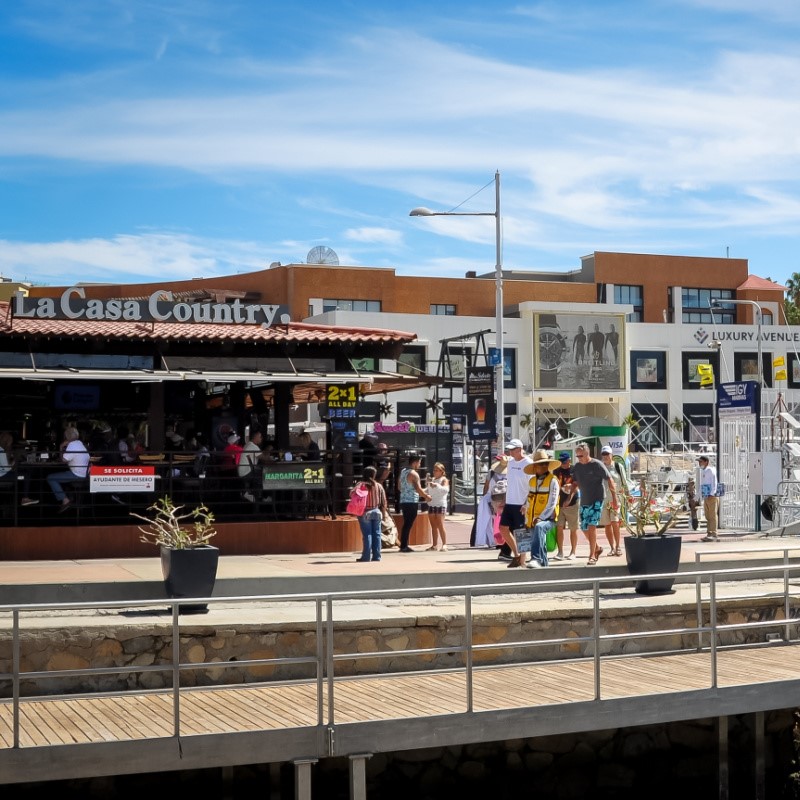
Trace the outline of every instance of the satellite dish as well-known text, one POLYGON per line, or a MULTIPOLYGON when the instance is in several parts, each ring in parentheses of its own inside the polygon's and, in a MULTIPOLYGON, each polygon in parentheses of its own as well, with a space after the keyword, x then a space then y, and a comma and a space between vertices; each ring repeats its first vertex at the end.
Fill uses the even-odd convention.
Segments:
POLYGON ((338 256, 332 248, 325 246, 315 246, 307 253, 307 264, 339 265, 339 261, 338 256))

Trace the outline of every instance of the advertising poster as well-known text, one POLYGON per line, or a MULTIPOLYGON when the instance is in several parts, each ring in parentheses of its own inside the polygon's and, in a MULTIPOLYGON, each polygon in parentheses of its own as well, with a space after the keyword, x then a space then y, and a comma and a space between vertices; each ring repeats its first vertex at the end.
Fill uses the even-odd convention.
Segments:
POLYGON ((358 441, 358 403, 359 397, 358 384, 332 384, 327 386, 326 399, 326 415, 330 424, 332 445, 334 449, 343 449, 349 445, 355 447, 358 441))
MULTIPOLYGON (((534 337, 536 357, 535 374, 537 388, 564 389, 574 391, 618 390, 625 388, 625 372, 624 315, 534 314, 534 337)), ((647 367, 643 364, 643 375, 647 367)))
POLYGON ((487 367, 472 367, 467 370, 467 413, 468 435, 471 440, 487 439, 492 441, 496 436, 496 408, 494 392, 494 368, 487 367))

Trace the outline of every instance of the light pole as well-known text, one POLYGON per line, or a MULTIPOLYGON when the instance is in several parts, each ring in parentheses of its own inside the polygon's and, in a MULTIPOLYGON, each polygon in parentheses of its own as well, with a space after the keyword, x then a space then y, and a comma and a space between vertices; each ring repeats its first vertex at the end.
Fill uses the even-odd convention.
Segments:
POLYGON ((742 299, 726 299, 722 300, 715 300, 710 303, 710 309, 721 309, 728 305, 752 305, 757 311, 757 349, 759 385, 763 388, 764 384, 763 375, 762 350, 762 309, 759 303, 755 301, 742 299))
POLYGON ((500 198, 500 174, 497 170, 494 177, 495 189, 495 211, 491 212, 434 211, 424 207, 417 207, 410 212, 410 216, 495 216, 496 252, 495 277, 496 281, 496 346, 499 356, 499 363, 495 368, 495 385, 497 410, 496 431, 498 447, 502 453, 504 437, 504 345, 503 322, 503 277, 502 268, 500 198))

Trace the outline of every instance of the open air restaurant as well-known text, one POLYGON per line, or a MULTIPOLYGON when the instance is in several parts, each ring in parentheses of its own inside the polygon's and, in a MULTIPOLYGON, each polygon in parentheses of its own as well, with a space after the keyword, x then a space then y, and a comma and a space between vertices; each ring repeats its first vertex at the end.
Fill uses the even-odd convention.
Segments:
MULTIPOLYGON (((361 549, 357 520, 342 515, 350 486, 365 464, 359 447, 358 402, 363 396, 382 395, 432 382, 431 378, 362 367, 396 359, 415 333, 290 322, 284 309, 243 292, 155 292, 148 296, 94 300, 79 286, 52 297, 29 297, 20 292, 0 306, 0 389, 3 407, 0 441, 0 556, 7 560, 122 557, 152 554, 151 547, 140 541, 136 517, 160 497, 168 496, 190 508, 204 503, 216 516, 220 551, 232 555, 277 552, 329 552, 361 549), (316 403, 322 423, 310 429, 293 421, 299 408, 316 403)), ((404 453, 394 445, 388 454, 395 469, 404 453)))

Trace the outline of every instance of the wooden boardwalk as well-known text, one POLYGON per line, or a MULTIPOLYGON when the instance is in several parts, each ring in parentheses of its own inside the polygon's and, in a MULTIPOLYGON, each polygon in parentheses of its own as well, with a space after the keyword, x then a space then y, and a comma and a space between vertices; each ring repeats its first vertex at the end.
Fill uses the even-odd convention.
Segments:
POLYGON ((595 697, 595 661, 587 659, 474 668, 472 675, 472 711, 468 710, 468 680, 465 670, 340 678, 334 682, 333 715, 328 719, 329 701, 324 683, 321 720, 316 681, 181 689, 179 696, 179 736, 174 736, 175 704, 173 693, 162 691, 19 699, 19 747, 14 747, 14 705, 11 698, 0 703, 0 783, 88 776, 319 758, 396 749, 399 741, 414 747, 436 746, 671 721, 787 708, 800 702, 800 644, 777 643, 716 652, 717 686, 712 686, 712 656, 709 651, 603 658, 600 662, 599 698, 595 697))

